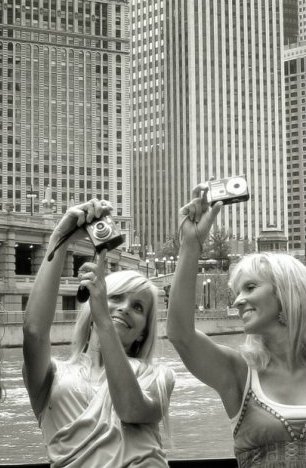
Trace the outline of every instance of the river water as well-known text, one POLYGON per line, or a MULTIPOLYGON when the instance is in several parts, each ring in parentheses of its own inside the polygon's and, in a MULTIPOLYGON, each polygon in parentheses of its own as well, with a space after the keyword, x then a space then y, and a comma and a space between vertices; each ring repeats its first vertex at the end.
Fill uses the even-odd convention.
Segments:
MULTIPOLYGON (((170 366, 176 372, 176 384, 172 395, 170 410, 171 439, 164 439, 164 444, 169 458, 202 458, 229 457, 233 456, 232 439, 229 422, 223 408, 219 397, 215 391, 200 382, 187 371, 169 341, 161 338, 158 343, 158 361, 170 366)), ((29 399, 23 383, 21 372, 22 360, 22 350, 18 348, 3 349, 3 363, 2 376, 6 389, 6 399, 0 403, 0 463, 37 463, 46 461, 46 456, 41 434, 29 404, 29 399)), ((235 347, 243 341, 243 335, 223 335, 212 337, 216 342, 235 347)), ((53 351, 54 356, 65 357, 69 355, 69 346, 54 346, 53 351)))

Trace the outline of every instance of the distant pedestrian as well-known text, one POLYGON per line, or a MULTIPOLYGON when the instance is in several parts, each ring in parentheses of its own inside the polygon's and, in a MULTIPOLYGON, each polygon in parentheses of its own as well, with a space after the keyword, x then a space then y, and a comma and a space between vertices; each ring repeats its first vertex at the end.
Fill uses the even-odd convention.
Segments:
POLYGON ((185 219, 181 227, 181 245, 178 262, 172 284, 169 304, 167 333, 188 369, 202 382, 214 388, 219 394, 232 425, 235 453, 240 468, 305 468, 306 464, 306 266, 288 254, 258 253, 245 256, 231 274, 230 285, 235 296, 234 307, 238 309, 247 337, 242 349, 233 349, 216 343, 206 335, 195 328, 194 311, 196 280, 201 247, 221 207, 220 201, 211 208, 207 202, 207 190, 204 185, 198 185, 194 192, 194 199, 182 209, 185 219))
POLYGON ((169 401, 174 383, 173 373, 168 368, 156 364, 152 361, 157 333, 156 313, 157 295, 154 285, 140 273, 132 271, 120 271, 104 276, 105 250, 100 254, 97 263, 86 262, 80 269, 80 281, 90 292, 89 300, 79 314, 72 341, 72 357, 67 360, 53 359, 51 355, 50 330, 54 317, 61 275, 69 243, 86 236, 85 229, 78 230, 62 244, 60 240, 67 237, 70 232, 107 214, 107 210, 97 199, 86 203, 70 208, 56 227, 50 239, 49 248, 38 273, 27 306, 24 325, 24 378, 33 410, 41 426, 51 467, 91 468, 160 467, 168 466, 159 431, 159 422, 163 420, 166 427, 169 401), (60 246, 52 260, 48 262, 48 255, 54 251, 54 245, 60 246))

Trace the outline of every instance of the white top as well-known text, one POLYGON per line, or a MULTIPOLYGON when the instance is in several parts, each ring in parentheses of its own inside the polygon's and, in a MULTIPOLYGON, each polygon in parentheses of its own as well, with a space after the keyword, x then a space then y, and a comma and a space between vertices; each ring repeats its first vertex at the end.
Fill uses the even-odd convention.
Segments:
MULTIPOLYGON (((39 419, 47 449, 48 457, 53 468, 65 467, 74 468, 115 468, 128 467, 147 468, 164 468, 168 466, 161 442, 158 424, 127 424, 122 422, 117 415, 112 404, 104 369, 96 386, 91 385, 89 377, 91 361, 89 357, 83 354, 78 362, 74 364, 56 360, 51 361, 55 364, 55 373, 49 397, 39 419)), ((144 392, 148 391, 151 385, 156 383, 156 379, 163 382, 172 375, 168 370, 162 366, 149 365, 135 359, 128 359, 144 392)), ((167 410, 168 401, 164 403, 163 412, 167 410)))

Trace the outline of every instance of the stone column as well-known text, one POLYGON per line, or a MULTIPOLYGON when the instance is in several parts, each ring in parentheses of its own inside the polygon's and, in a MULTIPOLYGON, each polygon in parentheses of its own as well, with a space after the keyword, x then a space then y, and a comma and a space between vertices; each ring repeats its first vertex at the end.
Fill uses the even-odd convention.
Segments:
POLYGON ((11 311, 20 310, 21 303, 21 299, 20 295, 16 294, 16 287, 15 272, 16 264, 15 241, 15 232, 11 230, 7 231, 6 239, 3 243, 1 247, 1 276, 3 277, 4 291, 3 289, 4 297, 4 306, 6 310, 11 311))
POLYGON ((62 276, 67 277, 72 277, 73 275, 73 250, 68 250, 66 254, 66 257, 64 266, 62 276))
POLYGON ((45 236, 43 241, 40 245, 36 245, 33 250, 32 255, 32 275, 36 275, 42 262, 47 250, 49 238, 49 236, 45 236))
POLYGON ((15 285, 15 272, 16 264, 15 241, 15 232, 10 230, 7 233, 7 238, 3 245, 4 262, 3 263, 3 275, 5 280, 11 285, 15 285))

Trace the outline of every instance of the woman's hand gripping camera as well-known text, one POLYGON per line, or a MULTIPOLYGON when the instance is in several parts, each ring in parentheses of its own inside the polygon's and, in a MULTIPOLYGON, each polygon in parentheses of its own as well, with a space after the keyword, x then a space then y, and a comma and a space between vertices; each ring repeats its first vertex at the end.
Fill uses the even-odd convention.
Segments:
POLYGON ((195 187, 192 193, 193 200, 181 208, 180 212, 182 218, 179 230, 180 241, 182 246, 193 247, 196 242, 202 251, 202 246, 205 240, 208 235, 212 225, 223 204, 222 202, 217 202, 211 208, 207 200, 207 196, 208 188, 207 184, 201 183, 195 187))

